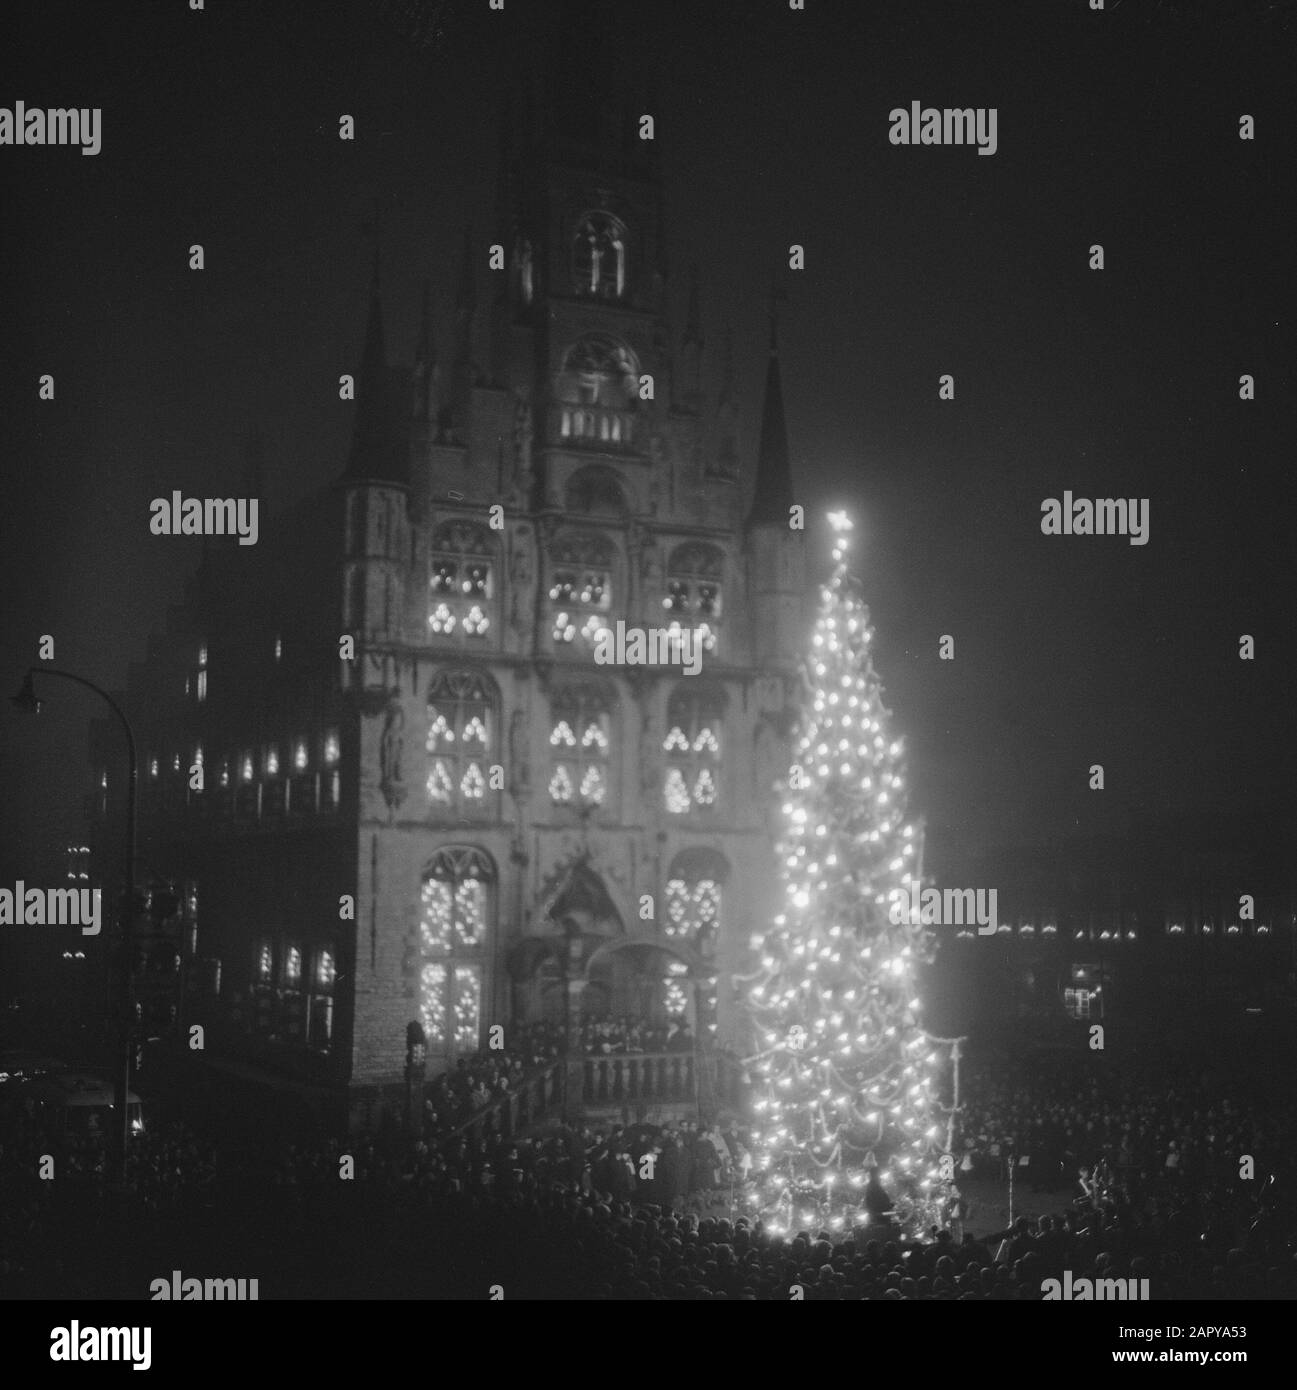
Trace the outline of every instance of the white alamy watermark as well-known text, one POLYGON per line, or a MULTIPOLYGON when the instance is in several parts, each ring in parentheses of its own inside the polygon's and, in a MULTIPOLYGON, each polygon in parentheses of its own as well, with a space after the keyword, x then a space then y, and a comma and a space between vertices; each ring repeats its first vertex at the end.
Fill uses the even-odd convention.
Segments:
POLYGON ((1149 498, 1090 499, 1074 498, 1070 491, 1065 491, 1061 500, 1047 497, 1041 504, 1042 517, 1041 532, 1046 535, 1127 535, 1132 545, 1146 545, 1149 537, 1149 498))
POLYGON ((702 629, 629 627, 619 619, 614 628, 608 627, 599 629, 594 640, 594 660, 599 665, 681 665, 686 676, 700 674, 706 633, 702 629))
POLYGON ((257 544, 259 498, 183 498, 179 490, 173 492, 170 499, 156 498, 150 502, 150 533, 157 535, 238 535, 240 546, 257 544))
POLYGON ((96 156, 102 148, 102 108, 30 108, 19 100, 12 108, 0 106, 0 145, 29 146, 57 145, 61 146, 80 145, 83 156, 96 156))
POLYGON ((889 919, 893 924, 969 926, 977 925, 979 935, 994 935, 998 929, 998 890, 923 888, 918 880, 911 879, 908 884, 893 890, 889 898, 889 919))
POLYGON ((234 1278, 219 1279, 211 1278, 183 1277, 179 1270, 173 1270, 169 1280, 165 1277, 156 1278, 150 1282, 151 1301, 259 1301, 258 1279, 234 1278))
POLYGON ((78 1321, 72 1321, 70 1325, 52 1328, 50 1358, 54 1361, 132 1361, 134 1370, 148 1370, 151 1365, 151 1327, 82 1327, 78 1321))
POLYGON ((1148 1279, 1096 1279, 1082 1278, 1074 1280, 1070 1270, 1065 1270, 1063 1281, 1053 1278, 1044 1280, 1041 1285, 1043 1301, 1147 1301, 1150 1297, 1148 1279))
POLYGON ((24 881, 18 880, 13 890, 0 887, 0 925, 79 925, 84 936, 98 935, 101 929, 102 915, 102 889, 51 889, 27 888, 24 881))
POLYGON ((998 108, 924 108, 919 101, 913 101, 909 109, 895 108, 889 112, 889 141, 894 145, 977 145, 979 156, 995 155, 998 145, 998 108))

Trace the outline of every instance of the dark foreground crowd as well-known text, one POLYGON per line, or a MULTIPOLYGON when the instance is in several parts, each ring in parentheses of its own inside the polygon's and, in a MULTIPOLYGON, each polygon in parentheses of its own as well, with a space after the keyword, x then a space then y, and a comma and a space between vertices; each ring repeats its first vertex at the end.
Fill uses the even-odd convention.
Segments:
MULTIPOLYGON (((581 1132, 560 1127, 526 1140, 431 1135, 414 1145, 394 1134, 267 1148, 214 1145, 175 1125, 157 1125, 133 1144, 131 1193, 124 1209, 104 1199, 101 1155, 93 1150, 62 1155, 56 1181, 38 1179, 36 1136, 10 1128, 0 1150, 0 1297, 147 1296, 150 1281, 178 1269, 186 1276, 259 1279, 261 1297, 487 1298, 497 1286, 506 1298, 724 1300, 1039 1300, 1047 1278, 1148 1279, 1154 1299, 1293 1298, 1297 1292, 1290 1107, 1284 1102, 1267 1112, 1231 1105, 1234 1116, 1249 1115, 1258 1173, 1251 1181, 1192 1162, 1084 1193, 1057 1216, 1020 1217, 1011 1228, 977 1238, 954 1227, 909 1240, 881 1213, 853 1230, 780 1234, 744 1210, 744 1179, 751 1162, 742 1130, 640 1126, 581 1132)), ((1147 1114, 1158 1140, 1208 1103, 1187 1083, 1113 1090, 1105 1136, 1116 1136, 1129 1113, 1147 1114)), ((1003 1098, 995 1084, 969 1086, 972 1123, 998 1129, 1014 1114, 1050 1116, 1047 1083, 1036 1104, 1003 1098)))

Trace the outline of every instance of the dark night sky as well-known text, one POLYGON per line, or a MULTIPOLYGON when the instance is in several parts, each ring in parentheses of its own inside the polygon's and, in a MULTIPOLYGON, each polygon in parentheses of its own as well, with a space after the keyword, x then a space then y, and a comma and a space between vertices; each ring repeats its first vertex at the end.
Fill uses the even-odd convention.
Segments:
MULTIPOLYGON (((780 338, 796 492, 811 510, 846 505, 857 519, 857 558, 878 631, 876 658, 911 757, 912 808, 930 816, 930 869, 950 850, 1129 829, 1133 815, 1293 804, 1293 334, 1294 4, 1121 3, 1094 14, 1083 0, 893 4, 838 0, 661 3, 604 7, 657 76, 676 302, 690 261, 700 264, 712 363, 729 322, 745 396, 744 445, 754 451, 769 271, 804 243, 808 268, 788 275, 780 338), (998 108, 999 153, 889 145, 887 111, 912 102, 998 108), (1151 543, 1041 536, 1039 503, 1062 493, 1150 498, 1151 543), (1106 765, 1108 791, 1086 790, 1090 763, 1106 765), (1240 373, 1257 376, 1257 401, 1237 400, 1240 373), (955 374, 957 400, 937 400, 937 376, 955 374), (1256 662, 1237 660, 1241 632, 1257 637, 1256 662), (956 662, 937 661, 940 634, 956 636, 956 662), (1104 243, 1108 269, 1087 270, 1090 243, 1104 243), (1257 118, 1254 143, 1236 138, 1243 112, 1257 118)), ((370 252, 359 228, 375 196, 384 208, 383 279, 390 351, 409 360, 424 275, 444 330, 465 221, 491 232, 499 98, 525 23, 561 22, 560 3, 338 3, 123 3, 8 0, 0 104, 103 106, 104 151, 0 148, 4 485, 0 510, 0 685, 16 688, 42 632, 57 636, 57 663, 117 687, 196 561, 199 542, 148 535, 150 497, 234 493, 247 432, 258 427, 270 444, 269 504, 276 509, 334 478, 345 459, 351 407, 336 400, 336 378, 359 358, 370 252), (358 117, 355 145, 336 139, 340 111, 358 117), (205 273, 185 268, 191 241, 208 248, 205 273), (55 374, 57 402, 37 401, 36 378, 55 374)), ((89 697, 50 680, 40 722, 0 711, 0 882, 62 874, 61 848, 80 833, 89 697)))

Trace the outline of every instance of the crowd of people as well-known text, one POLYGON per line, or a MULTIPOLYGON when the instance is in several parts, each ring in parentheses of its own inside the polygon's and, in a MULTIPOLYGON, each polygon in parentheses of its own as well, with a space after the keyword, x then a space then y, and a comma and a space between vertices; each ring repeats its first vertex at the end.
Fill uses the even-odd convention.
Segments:
POLYGON ((1010 1167, 1029 1191, 1053 1190, 1062 1185, 1084 1185, 1083 1195, 1118 1194, 1137 1202, 1166 1184, 1213 1187, 1239 1174, 1242 1156, 1251 1156, 1255 1167, 1285 1166, 1294 1136, 1293 1116, 1285 1106, 1268 1104, 1265 1097, 1221 1098, 1206 1078, 1182 1075, 1169 1082, 1164 1075, 1142 1073, 1136 1069, 1104 1070, 1069 1065, 1034 1069, 1029 1080, 1018 1067, 975 1074, 961 1116, 961 1170, 1008 1179, 1010 1167))
MULTIPOLYGON (((866 1223, 790 1233, 748 1203, 752 1143, 741 1125, 681 1123, 580 1130, 554 1124, 531 1135, 427 1133, 415 1143, 398 1132, 270 1145, 200 1139, 178 1124, 155 1123, 132 1145, 129 1213, 105 1216, 103 1152, 92 1147, 60 1153, 57 1181, 39 1178, 40 1137, 10 1129, 0 1144, 0 1297, 142 1295, 150 1280, 171 1270, 260 1278, 262 1297, 377 1297, 484 1298, 496 1284, 511 1298, 768 1300, 772 1299, 1039 1300, 1049 1278, 1149 1279, 1153 1299, 1290 1298, 1297 1294, 1292 1105, 1286 1098, 1221 1100, 1193 1078, 1153 1081, 1107 1074, 985 1073, 967 1080, 959 1168, 972 1187, 979 1167, 1002 1179, 992 1145, 1015 1157, 1058 1156, 1047 1183, 1070 1184, 1084 1167, 1091 1175, 1053 1215, 1024 1215, 1002 1229, 964 1232, 960 1216, 920 1238, 889 1220, 890 1198, 872 1181, 866 1223), (1254 1159, 1254 1177, 1242 1177, 1241 1155, 1254 1159), (130 1220, 129 1242, 112 1220, 130 1220)), ((486 1073, 468 1063, 446 1082, 450 1096, 467 1095, 486 1073)), ((1017 1201, 1031 1209, 1029 1181, 1017 1201)))

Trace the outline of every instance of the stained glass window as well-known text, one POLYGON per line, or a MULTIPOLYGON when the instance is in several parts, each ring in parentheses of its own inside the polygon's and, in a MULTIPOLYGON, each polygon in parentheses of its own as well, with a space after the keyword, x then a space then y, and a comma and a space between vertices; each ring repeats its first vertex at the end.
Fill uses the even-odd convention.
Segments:
POLYGON ((459 633, 472 640, 483 638, 491 630, 496 595, 495 572, 495 545, 488 531, 471 523, 455 521, 442 524, 433 534, 429 594, 428 623, 430 632, 437 637, 449 637, 459 633))
POLYGON ((612 573, 615 550, 608 537, 593 533, 569 533, 558 538, 552 549, 552 568, 548 592, 552 618, 551 635, 556 646, 564 648, 581 638, 585 650, 592 648, 598 632, 608 627, 613 595, 612 573))
POLYGON ((486 678, 471 672, 440 673, 430 685, 427 710, 428 725, 425 746, 428 758, 425 788, 434 814, 478 819, 496 813, 495 797, 489 786, 489 768, 495 742, 495 691, 486 678))
POLYGON ((711 958, 714 954, 721 921, 723 885, 728 876, 728 866, 721 856, 706 850, 687 850, 678 855, 672 864, 665 891, 666 917, 663 930, 667 936, 689 946, 705 958, 711 958))
POLYGON ((477 1048, 481 1031, 482 961, 488 942, 495 879, 493 864, 483 852, 472 847, 448 847, 437 852, 423 876, 419 933, 421 1018, 431 1049, 445 1051, 471 1051, 477 1048))
POLYGON ((722 582, 724 567, 724 553, 713 546, 692 542, 675 549, 670 558, 663 607, 668 617, 668 630, 682 633, 689 628, 700 632, 703 649, 709 653, 716 650, 722 615, 722 582))
POLYGON ((553 724, 550 736, 552 759, 548 789, 554 805, 598 806, 605 802, 609 787, 611 713, 608 699, 601 688, 583 685, 563 691, 555 696, 552 704, 553 724))
POLYGON ((624 295, 626 286, 626 230, 616 218, 605 212, 595 212, 586 215, 578 226, 573 248, 574 281, 577 293, 607 299, 619 299, 624 295))
POLYGON ((673 694, 668 706, 667 730, 663 743, 666 764, 663 787, 665 807, 670 814, 677 815, 706 811, 715 806, 719 795, 719 777, 722 748, 723 700, 719 693, 693 687, 680 687, 673 694))

